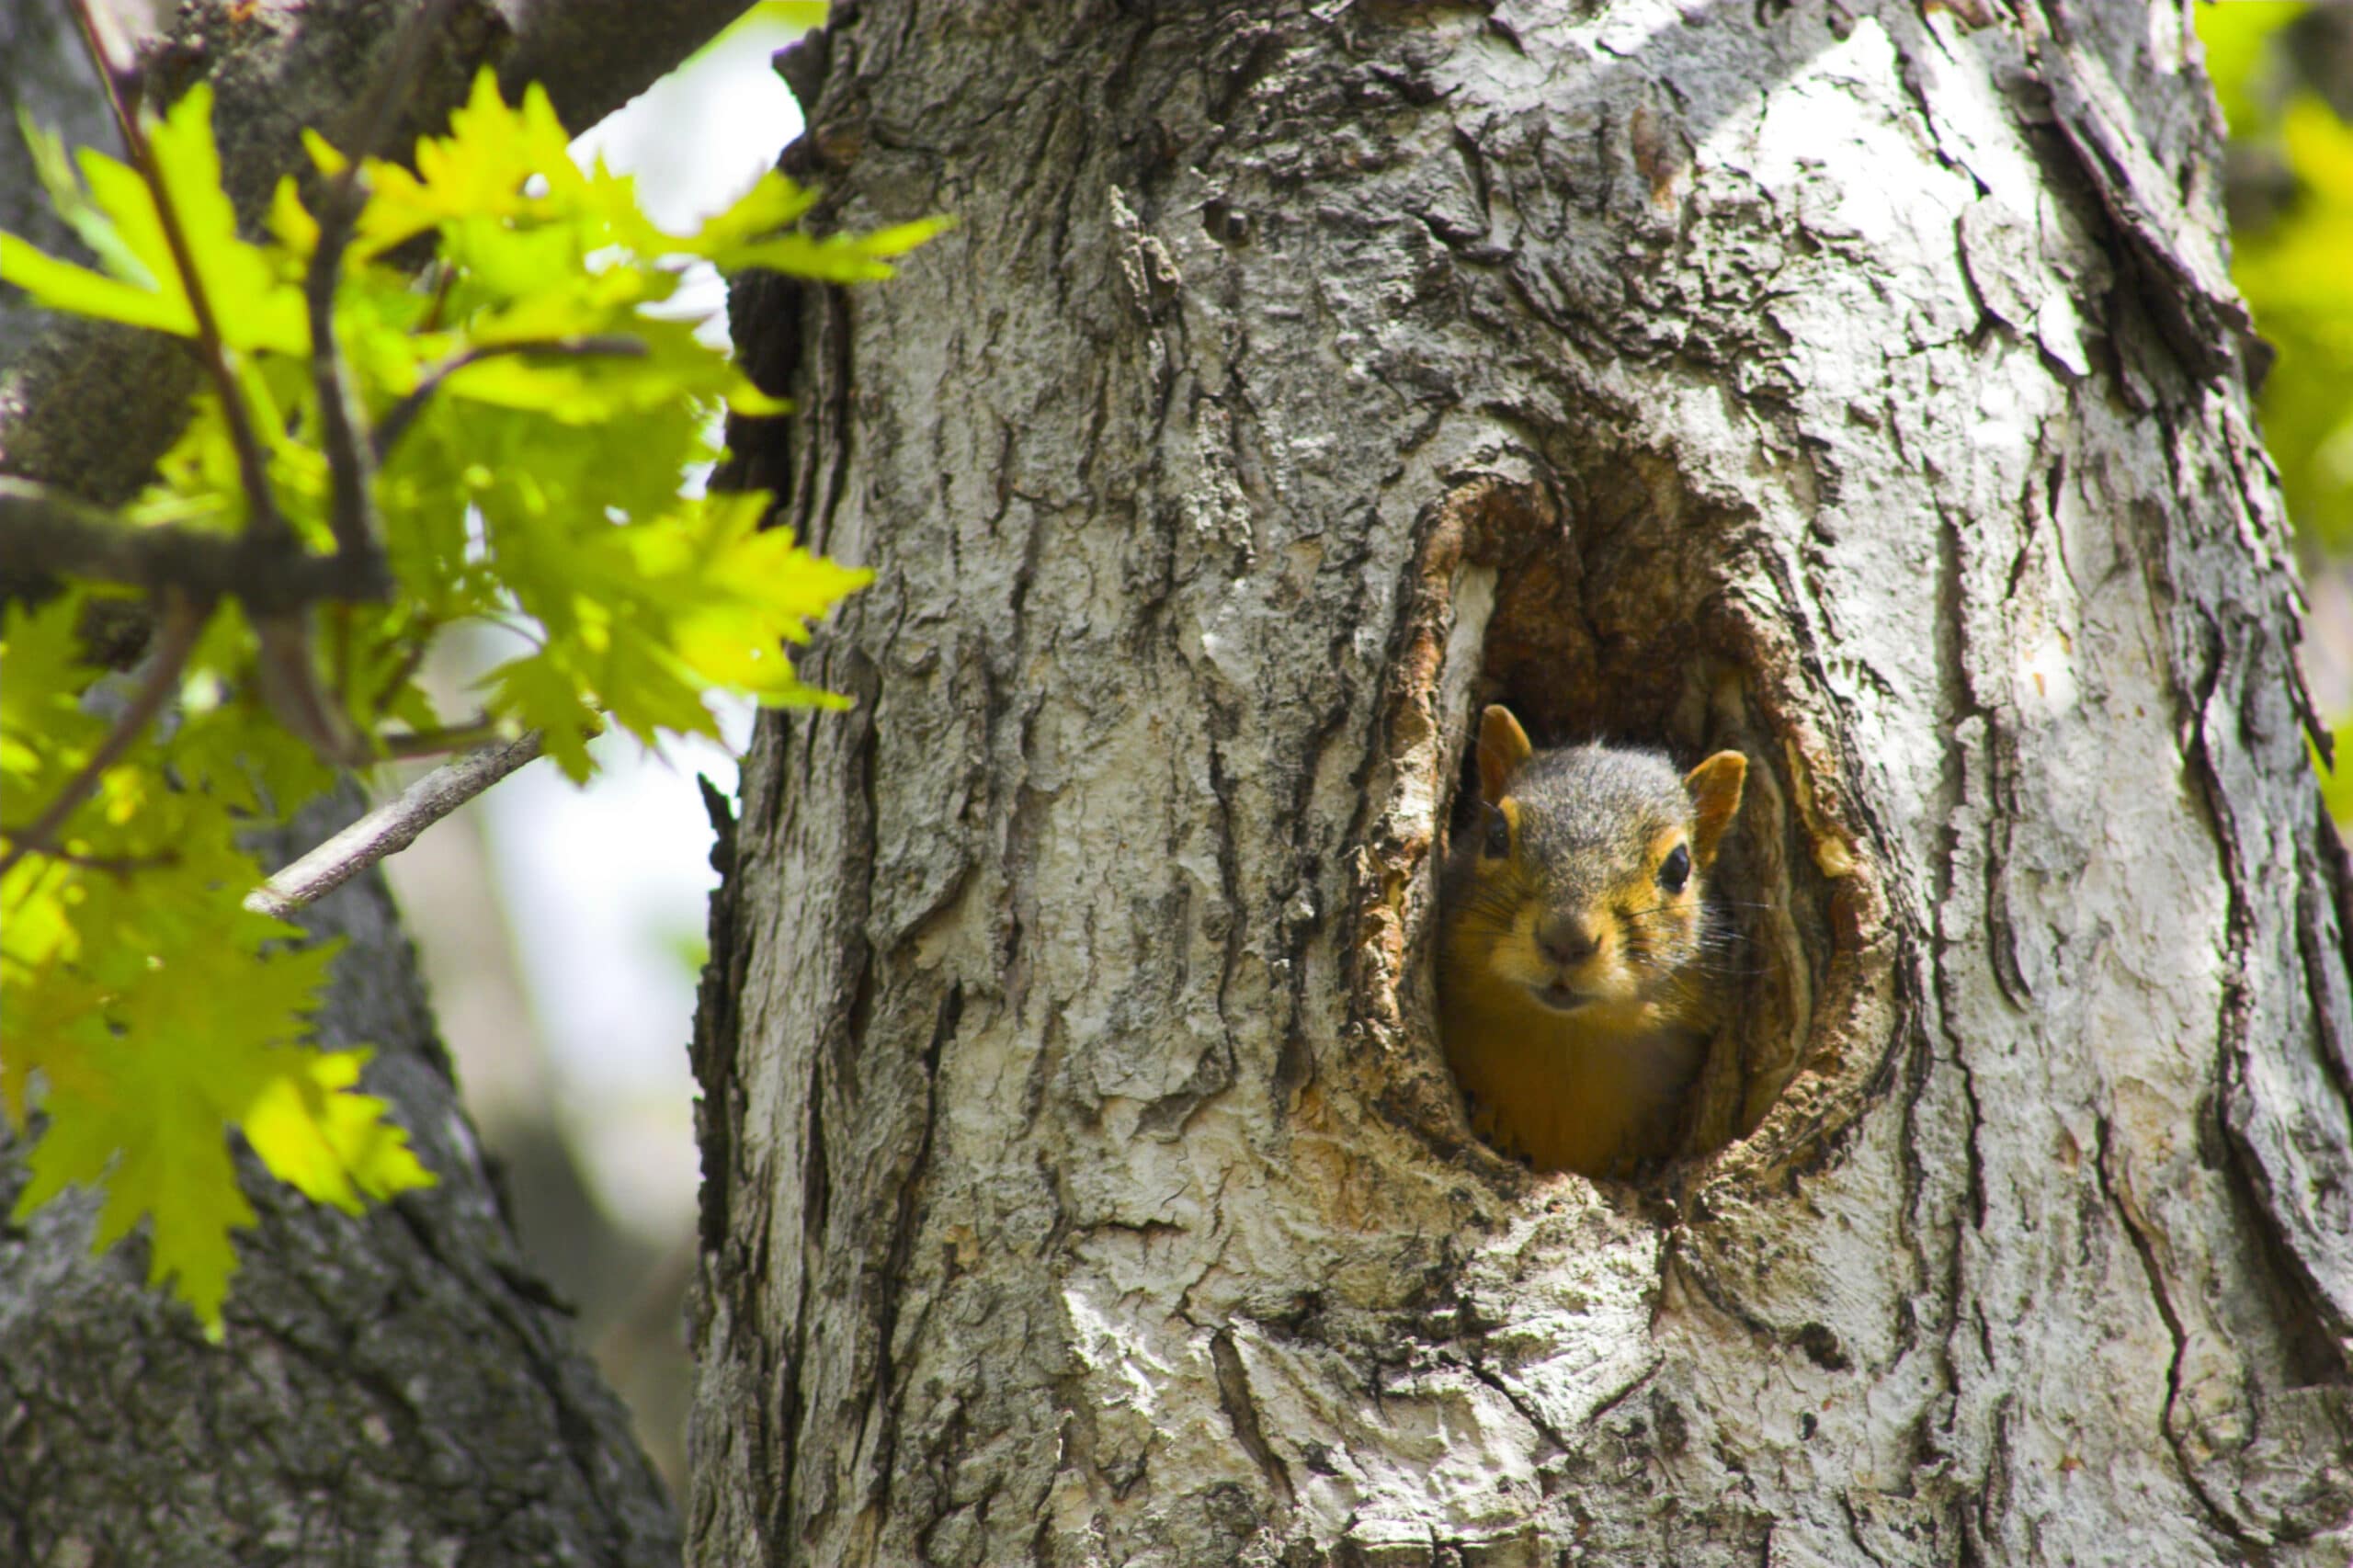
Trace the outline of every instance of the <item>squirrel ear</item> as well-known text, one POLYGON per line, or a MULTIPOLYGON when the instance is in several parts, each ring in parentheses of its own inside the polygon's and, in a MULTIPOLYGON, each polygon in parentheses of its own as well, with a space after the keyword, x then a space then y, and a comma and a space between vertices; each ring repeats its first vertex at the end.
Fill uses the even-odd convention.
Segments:
POLYGON ((1489 804, 1498 803, 1506 797, 1510 778, 1532 754, 1532 748, 1521 726, 1507 708, 1499 704, 1487 706, 1482 714, 1476 748, 1482 801, 1489 804))
POLYGON ((1737 812, 1742 798, 1747 763, 1743 753, 1726 750, 1711 756, 1686 775, 1685 786, 1693 804, 1692 846, 1695 858, 1703 868, 1712 863, 1719 843, 1737 812))

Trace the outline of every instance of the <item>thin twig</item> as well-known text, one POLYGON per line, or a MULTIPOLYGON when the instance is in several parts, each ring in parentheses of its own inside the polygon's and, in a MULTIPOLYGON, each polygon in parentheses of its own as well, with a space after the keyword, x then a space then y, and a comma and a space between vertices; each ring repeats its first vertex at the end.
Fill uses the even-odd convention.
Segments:
POLYGON ((456 278, 456 269, 444 259, 433 263, 435 270, 433 298, 416 331, 426 333, 439 331, 456 278))
POLYGON ((542 736, 535 730, 517 739, 483 748, 442 766, 408 787, 402 793, 281 870, 245 898, 245 908, 283 919, 413 841, 428 827, 541 754, 542 736))
POLYGON ((338 767, 362 767, 375 756, 370 741, 353 725, 347 711, 320 684, 311 637, 312 616, 305 611, 259 613, 249 609, 247 619, 256 636, 255 686, 270 710, 289 733, 306 744, 322 759, 338 767))
POLYGON ((86 49, 106 88, 131 156, 151 193, 160 226, 178 274, 195 322, 201 359, 220 398, 225 421, 236 451, 241 479, 252 507, 249 528, 264 540, 292 547, 293 533, 278 510, 268 483, 266 455, 233 368, 210 300, 194 263, 193 252, 151 143, 127 95, 128 71, 110 57, 88 0, 72 0, 86 49))
POLYGON ((582 358, 596 357, 645 358, 650 351, 642 339, 620 334, 526 340, 479 346, 449 358, 426 375, 416 388, 389 409, 376 426, 374 457, 381 463, 447 379, 472 365, 494 358, 515 355, 582 358))
POLYGON ((330 526, 339 555, 371 562, 379 574, 387 573, 378 540, 374 502, 374 443, 360 434, 363 421, 357 393, 344 371, 335 330, 335 299, 359 200, 351 179, 358 165, 354 162, 334 184, 322 206, 319 238, 306 275, 305 295, 311 332, 313 381, 322 419, 321 437, 331 480, 330 526))
POLYGON ((23 831, 8 833, 9 847, 0 858, 0 874, 4 874, 27 854, 46 849, 52 836, 97 788, 105 772, 126 754, 178 687, 179 678, 210 614, 212 606, 175 594, 169 598, 162 617, 157 642, 138 687, 103 742, 39 817, 23 831))
POLYGON ((451 0, 426 0, 407 23, 389 69, 380 79, 360 117, 361 130, 345 149, 347 163, 329 183, 320 205, 318 236, 305 277, 305 296, 312 339, 313 385, 322 417, 322 445, 329 464, 332 490, 330 525, 340 555, 371 562, 379 574, 384 573, 374 502, 376 444, 362 433, 365 422, 359 400, 341 362, 335 327, 335 302, 343 264, 365 196, 360 176, 365 160, 380 154, 423 66, 427 43, 448 17, 451 0))
POLYGON ((110 14, 77 5, 74 16, 85 47, 108 87, 108 103, 126 151, 134 145, 132 121, 144 85, 142 74, 131 62, 110 14))

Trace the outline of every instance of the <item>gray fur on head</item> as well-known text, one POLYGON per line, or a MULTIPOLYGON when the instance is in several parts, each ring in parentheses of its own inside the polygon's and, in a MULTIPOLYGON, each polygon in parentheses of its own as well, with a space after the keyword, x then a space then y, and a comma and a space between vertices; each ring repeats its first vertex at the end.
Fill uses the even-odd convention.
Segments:
MULTIPOLYGON (((1536 752, 1511 777, 1506 795, 1518 803, 1525 863, 1552 869, 1611 869, 1610 884, 1622 881, 1625 869, 1641 867, 1650 843, 1659 834, 1691 820, 1692 803, 1678 772, 1661 754, 1587 744, 1536 752)), ((1598 893, 1606 889, 1563 888, 1555 891, 1571 895, 1598 893)))

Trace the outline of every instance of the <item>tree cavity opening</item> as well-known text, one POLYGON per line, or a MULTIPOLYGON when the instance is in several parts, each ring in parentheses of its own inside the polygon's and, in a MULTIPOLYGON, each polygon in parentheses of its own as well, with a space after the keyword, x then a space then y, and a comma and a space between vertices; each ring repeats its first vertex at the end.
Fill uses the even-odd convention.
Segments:
MULTIPOLYGON (((1860 1098, 1858 1038, 1885 1039, 1884 963, 1861 961, 1881 948, 1878 885, 1847 821, 1840 756, 1828 742, 1827 703, 1744 519, 1694 504, 1665 468, 1635 464, 1573 484, 1541 467, 1465 475, 1424 514, 1425 541, 1392 715, 1394 838, 1414 892, 1392 897, 1400 937, 1419 944, 1419 961, 1400 967, 1401 1019, 1435 1020, 1438 874, 1451 838, 1472 828, 1475 729, 1486 703, 1509 706, 1539 749, 1592 740, 1665 753, 1679 771, 1722 749, 1747 756, 1747 788, 1713 874, 1737 942, 1722 979, 1733 994, 1692 1087, 1675 1170, 1722 1171, 1728 1165, 1784 1167, 1813 1159, 1860 1098), (1416 797, 1427 821, 1421 834, 1398 820, 1416 797), (1829 1090, 1790 1096, 1800 1083, 1829 1090)), ((1438 1143, 1460 1147, 1469 1131, 1449 1095, 1438 1143)), ((1452 1086, 1429 1021, 1430 1057, 1448 1090, 1452 1086)))

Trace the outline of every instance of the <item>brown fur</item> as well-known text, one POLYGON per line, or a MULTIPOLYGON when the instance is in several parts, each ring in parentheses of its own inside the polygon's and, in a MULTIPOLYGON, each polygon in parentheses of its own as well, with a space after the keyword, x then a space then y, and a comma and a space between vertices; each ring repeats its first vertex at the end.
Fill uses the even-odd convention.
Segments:
POLYGON ((1719 752, 1680 778, 1662 756, 1596 744, 1534 752, 1509 710, 1492 705, 1483 714, 1477 752, 1482 800, 1449 856, 1441 886, 1439 1002, 1443 1042, 1482 1137, 1542 1169, 1610 1176, 1672 1153, 1680 1130, 1682 1101, 1721 1015, 1723 983, 1706 958, 1723 937, 1706 899, 1707 874, 1739 807, 1747 760, 1738 752, 1719 752), (1661 873, 1680 848, 1689 868, 1679 888, 1661 873))

